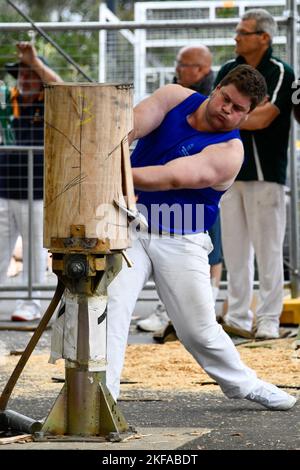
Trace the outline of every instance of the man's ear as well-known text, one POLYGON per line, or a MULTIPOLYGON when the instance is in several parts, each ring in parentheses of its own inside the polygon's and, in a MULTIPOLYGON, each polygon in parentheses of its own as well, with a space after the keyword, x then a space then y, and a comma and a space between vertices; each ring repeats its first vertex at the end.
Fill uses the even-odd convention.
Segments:
POLYGON ((210 96, 213 96, 215 94, 216 90, 219 90, 220 89, 220 85, 218 85, 211 91, 210 96))
POLYGON ((265 33, 262 33, 261 37, 263 41, 264 44, 266 44, 270 45, 271 43, 272 38, 271 37, 268 33, 264 32, 265 33))

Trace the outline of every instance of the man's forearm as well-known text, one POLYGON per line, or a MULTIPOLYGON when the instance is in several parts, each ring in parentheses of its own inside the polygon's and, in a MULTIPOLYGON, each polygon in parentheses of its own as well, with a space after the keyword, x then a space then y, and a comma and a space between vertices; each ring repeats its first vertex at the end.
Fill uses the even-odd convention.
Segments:
POLYGON ((181 157, 175 158, 164 165, 149 166, 138 168, 133 168, 133 180, 135 188, 145 191, 162 191, 186 189, 197 189, 211 187, 227 187, 231 185, 233 180, 239 171, 243 160, 243 147, 240 139, 233 139, 231 141, 224 143, 208 146, 197 154, 186 157, 181 157))
POLYGON ((163 166, 151 166, 140 168, 132 168, 134 187, 137 189, 145 191, 162 191, 167 190, 174 189, 172 174, 171 168, 165 165, 163 166))
POLYGON ((259 130, 267 128, 279 114, 278 108, 274 105, 270 103, 265 104, 257 107, 248 115, 248 119, 241 125, 241 130, 259 130))
POLYGON ((44 83, 55 82, 63 82, 63 80, 50 68, 42 62, 39 58, 35 58, 35 60, 31 63, 31 67, 37 74, 44 83))

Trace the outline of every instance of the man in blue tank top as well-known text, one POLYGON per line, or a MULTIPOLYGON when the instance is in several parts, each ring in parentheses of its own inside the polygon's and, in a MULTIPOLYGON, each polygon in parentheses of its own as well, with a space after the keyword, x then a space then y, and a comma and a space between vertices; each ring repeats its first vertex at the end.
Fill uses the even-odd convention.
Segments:
MULTIPOLYGON (((178 52, 176 59, 176 74, 172 82, 195 91, 203 95, 208 96, 211 92, 213 88, 214 76, 212 69, 212 55, 208 47, 202 44, 182 47, 178 52)), ((174 329, 170 321, 163 303, 160 299, 153 312, 147 317, 140 320, 136 323, 137 328, 143 331, 155 331, 153 337, 156 341, 163 342, 177 339, 174 329)), ((216 301, 218 294, 222 271, 221 234, 220 218, 219 214, 214 224, 209 230, 209 235, 213 244, 213 249, 209 254, 210 273, 214 299, 216 301)))
POLYGON ((129 135, 129 140, 140 139, 132 156, 133 178, 138 197, 138 207, 148 221, 148 229, 143 228, 135 233, 132 247, 128 253, 134 264, 133 268, 124 267, 109 287, 107 356, 108 360, 107 385, 113 396, 117 400, 131 316, 140 292, 152 274, 160 296, 166 307, 179 339, 202 367, 220 386, 228 398, 246 398, 274 410, 288 410, 295 404, 296 399, 276 387, 257 378, 255 372, 244 365, 233 343, 216 320, 209 271, 208 255, 212 247, 207 231, 213 223, 218 213, 218 206, 220 198, 233 182, 243 162, 243 148, 237 129, 247 118, 249 112, 262 102, 266 94, 265 81, 258 71, 245 64, 236 68, 222 80, 209 99, 189 89, 176 85, 166 85, 134 108, 134 128, 129 135))

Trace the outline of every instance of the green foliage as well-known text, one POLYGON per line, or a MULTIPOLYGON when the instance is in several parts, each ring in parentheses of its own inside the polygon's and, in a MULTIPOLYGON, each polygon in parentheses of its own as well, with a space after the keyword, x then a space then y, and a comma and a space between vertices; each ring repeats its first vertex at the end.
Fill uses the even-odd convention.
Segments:
MULTIPOLYGON (((17 60, 15 44, 21 40, 29 40, 30 38, 27 33, 9 32, 5 32, 0 30, 0 42, 1 46, 0 65, 0 79, 3 79, 4 75, 4 63, 8 62, 12 62, 17 60)), ((6 23, 11 22, 22 22, 22 20, 16 11, 5 2, 5 4, 1 6, 0 15, 0 22, 6 23)))
MULTIPOLYGON (((35 22, 46 21, 93 21, 98 20, 100 0, 24 0, 13 2, 35 22)), ((16 50, 15 46, 17 42, 31 40, 34 36, 35 44, 38 53, 45 56, 53 68, 61 75, 64 80, 73 81, 85 81, 81 74, 61 56, 51 44, 50 44, 36 32, 0 32, 0 78, 3 79, 4 75, 4 63, 17 60, 16 50)), ((58 32, 46 32, 50 37, 85 70, 86 73, 94 79, 97 79, 98 58, 98 33, 85 31, 62 31, 58 32)), ((25 22, 26 20, 12 7, 5 2, 0 11, 0 22, 25 22)), ((5 77, 7 81, 11 81, 11 77, 5 77)))
POLYGON ((216 9, 216 17, 219 18, 237 18, 239 15, 239 11, 237 7, 221 7, 216 9))
MULTIPOLYGON (((68 21, 72 15, 76 14, 84 21, 97 20, 98 16, 99 6, 102 0, 12 0, 22 11, 28 15, 35 21, 48 21, 52 20, 59 21, 68 21)), ((15 11, 10 5, 5 8, 10 11, 15 11)), ((15 14, 18 15, 17 11, 15 14)))

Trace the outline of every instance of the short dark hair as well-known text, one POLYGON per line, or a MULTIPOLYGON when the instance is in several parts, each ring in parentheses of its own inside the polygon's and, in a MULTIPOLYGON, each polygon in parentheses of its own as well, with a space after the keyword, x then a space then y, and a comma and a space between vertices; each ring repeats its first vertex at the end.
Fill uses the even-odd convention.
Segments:
POLYGON ((239 65, 232 70, 223 78, 219 84, 219 86, 225 86, 231 84, 233 84, 241 94, 249 97, 251 101, 250 112, 264 99, 267 94, 267 87, 266 82, 264 78, 258 70, 249 65, 239 65))

